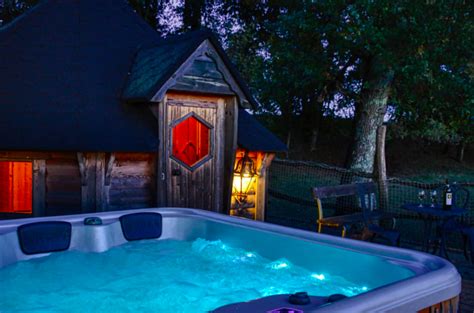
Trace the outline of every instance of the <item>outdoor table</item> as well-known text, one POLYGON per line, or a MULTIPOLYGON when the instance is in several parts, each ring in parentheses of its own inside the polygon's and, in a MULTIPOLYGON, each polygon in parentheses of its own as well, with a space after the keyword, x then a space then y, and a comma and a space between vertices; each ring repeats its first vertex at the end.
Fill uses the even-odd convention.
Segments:
MULTIPOLYGON (((469 212, 467 209, 459 208, 454 206, 448 210, 444 210, 441 205, 430 205, 424 204, 422 205, 413 203, 409 203, 402 206, 402 208, 408 211, 412 212, 417 213, 424 222, 424 242, 423 247, 424 251, 428 252, 429 248, 429 239, 431 231, 434 218, 442 225, 452 218, 459 217, 469 212)), ((440 242, 440 248, 439 252, 441 256, 448 258, 446 248, 446 244, 445 240, 441 239, 440 242)))

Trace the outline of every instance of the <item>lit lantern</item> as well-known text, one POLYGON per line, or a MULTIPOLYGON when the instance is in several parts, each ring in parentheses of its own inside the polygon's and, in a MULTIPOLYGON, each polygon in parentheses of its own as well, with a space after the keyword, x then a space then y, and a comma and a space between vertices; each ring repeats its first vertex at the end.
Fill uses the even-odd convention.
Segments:
POLYGON ((236 200, 238 205, 240 209, 245 209, 247 204, 247 197, 253 184, 255 180, 257 175, 254 162, 248 155, 248 151, 245 151, 244 155, 237 163, 234 170, 233 185, 233 194, 236 200))

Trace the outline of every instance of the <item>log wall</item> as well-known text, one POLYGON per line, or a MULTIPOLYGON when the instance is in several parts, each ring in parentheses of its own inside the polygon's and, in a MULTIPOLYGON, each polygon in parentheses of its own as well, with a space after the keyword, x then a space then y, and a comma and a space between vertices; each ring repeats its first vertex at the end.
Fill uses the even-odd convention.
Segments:
MULTIPOLYGON (((104 153, 60 152, 28 152, 0 151, 0 160, 23 161, 31 161, 33 165, 33 216, 44 216, 73 214, 124 209, 141 208, 156 206, 156 153, 104 153)), ((9 215, 4 217, 18 217, 9 215)), ((26 217, 31 215, 21 214, 26 217)))
POLYGON ((60 215, 81 213, 81 176, 78 161, 75 153, 51 153, 50 157, 46 159, 45 174, 46 187, 45 198, 45 215, 60 215))
POLYGON ((155 168, 156 164, 156 158, 153 154, 117 153, 115 156, 115 162, 111 173, 111 177, 109 199, 109 210, 150 207, 156 206, 156 172, 155 168))

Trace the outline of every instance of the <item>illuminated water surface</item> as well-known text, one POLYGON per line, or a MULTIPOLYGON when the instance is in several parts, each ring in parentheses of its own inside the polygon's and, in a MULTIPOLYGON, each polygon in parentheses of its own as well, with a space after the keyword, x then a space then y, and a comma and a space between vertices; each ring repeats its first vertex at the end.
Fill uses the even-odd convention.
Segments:
POLYGON ((259 256, 257 252, 234 248, 217 241, 198 239, 192 242, 170 240, 133 242, 109 250, 103 253, 85 253, 74 251, 54 254, 48 257, 17 263, 0 270, 0 312, 165 312, 204 312, 229 303, 244 301, 275 294, 305 291, 313 295, 327 295, 339 293, 351 296, 370 290, 370 286, 357 285, 340 277, 335 277, 328 273, 312 272, 294 265, 286 259, 269 260, 259 256))

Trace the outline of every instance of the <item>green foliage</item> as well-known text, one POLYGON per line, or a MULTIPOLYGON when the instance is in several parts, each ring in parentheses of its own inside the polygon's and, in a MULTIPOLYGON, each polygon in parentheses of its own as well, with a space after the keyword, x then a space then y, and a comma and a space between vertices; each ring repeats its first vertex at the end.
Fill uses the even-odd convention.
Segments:
POLYGON ((472 35, 474 30, 473 7, 472 2, 436 2, 421 8, 416 21, 417 28, 411 29, 408 36, 415 50, 400 60, 397 76, 395 93, 393 99, 398 108, 396 120, 398 128, 402 128, 406 135, 422 137, 439 142, 457 143, 462 142, 473 142, 473 130, 472 119, 474 115, 474 74, 472 64, 474 57, 474 39, 472 35))
MULTIPOLYGON (((361 89, 368 88, 371 62, 376 58, 383 61, 378 71, 394 70, 395 78, 391 87, 390 104, 395 110, 394 121, 398 135, 422 137, 435 141, 455 143, 462 141, 468 142, 473 140, 473 81, 474 3, 467 1, 370 1, 337 1, 303 1, 298 4, 283 5, 277 1, 261 2, 253 9, 262 11, 250 17, 244 14, 242 18, 242 30, 233 36, 228 50, 256 91, 262 104, 260 110, 278 113, 305 114, 304 105, 308 102, 315 106, 313 99, 326 90, 324 101, 340 107, 356 105, 361 101, 361 89)), ((247 9, 244 2, 236 9, 247 9)))

